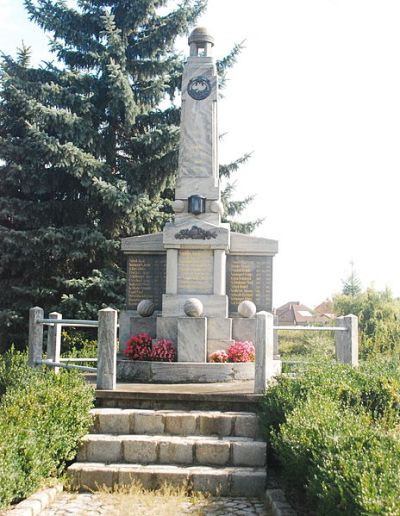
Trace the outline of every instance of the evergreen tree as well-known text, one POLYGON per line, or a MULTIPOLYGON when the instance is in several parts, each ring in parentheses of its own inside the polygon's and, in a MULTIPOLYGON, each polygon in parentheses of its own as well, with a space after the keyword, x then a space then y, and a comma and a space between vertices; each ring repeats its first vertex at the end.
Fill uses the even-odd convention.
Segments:
POLYGON ((52 48, 63 67, 48 63, 37 69, 29 66, 29 50, 21 48, 17 60, 4 56, 1 73, 0 131, 0 290, 0 329, 1 347, 9 340, 23 341, 26 331, 26 316, 30 306, 41 305, 46 311, 57 309, 69 317, 93 317, 102 305, 122 305, 124 298, 123 258, 119 252, 120 237, 156 231, 169 216, 165 188, 173 188, 177 159, 179 109, 172 104, 163 110, 157 108, 165 98, 173 99, 180 84, 182 58, 172 49, 177 36, 186 34, 204 8, 204 1, 186 0, 176 8, 167 10, 167 1, 80 0, 76 9, 69 8, 64 1, 26 0, 25 4, 32 20, 53 35, 52 48))
MULTIPOLYGON (((169 8, 169 0, 78 0, 76 9, 68 7, 65 1, 24 0, 30 18, 53 36, 51 47, 60 64, 46 63, 37 69, 30 66, 28 49, 22 47, 16 60, 4 55, 1 68, 0 121, 0 338, 0 348, 12 340, 23 345, 26 341, 26 320, 29 307, 37 304, 47 311, 59 310, 67 317, 94 318, 98 309, 105 305, 122 306, 124 301, 124 259, 119 250, 120 238, 159 230, 171 216, 169 200, 173 194, 178 149, 180 109, 172 102, 180 89, 183 59, 173 48, 177 36, 186 34, 205 7, 205 0, 184 0, 181 5, 169 8)), ((227 69, 233 64, 240 49, 239 45, 216 65, 223 84, 227 69)), ((239 203, 229 202, 230 188, 224 195, 230 216, 243 207, 248 200, 239 203)), ((220 170, 224 176, 237 169, 236 162, 220 170)))
POLYGON ((354 267, 354 262, 350 262, 351 267, 351 271, 349 276, 346 280, 342 280, 343 287, 342 290, 342 294, 348 296, 354 297, 361 293, 361 282, 356 273, 354 267))

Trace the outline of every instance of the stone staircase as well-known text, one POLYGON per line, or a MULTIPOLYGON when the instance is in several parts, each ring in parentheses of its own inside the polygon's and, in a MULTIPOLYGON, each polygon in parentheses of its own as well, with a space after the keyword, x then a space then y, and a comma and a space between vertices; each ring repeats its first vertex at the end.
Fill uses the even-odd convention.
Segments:
POLYGON ((94 425, 91 433, 85 437, 75 463, 68 468, 74 484, 77 488, 94 490, 99 486, 115 487, 130 484, 137 480, 147 489, 156 489, 166 482, 174 486, 185 485, 196 491, 205 491, 223 496, 263 496, 265 492, 266 476, 266 443, 258 437, 258 419, 255 413, 241 412, 154 410, 106 408, 93 409, 94 425))

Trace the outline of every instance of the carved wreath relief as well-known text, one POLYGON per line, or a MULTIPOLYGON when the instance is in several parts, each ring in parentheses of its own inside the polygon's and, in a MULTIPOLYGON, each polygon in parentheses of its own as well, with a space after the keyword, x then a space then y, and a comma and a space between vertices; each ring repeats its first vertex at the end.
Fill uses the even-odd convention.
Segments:
POLYGON ((206 98, 210 95, 211 91, 211 85, 210 80, 206 77, 202 76, 198 76, 191 79, 188 84, 187 89, 188 93, 193 99, 198 100, 202 100, 206 98))
POLYGON ((194 225, 190 229, 183 229, 175 234, 175 238, 180 239, 195 239, 206 240, 213 239, 217 238, 217 233, 215 232, 203 230, 203 229, 199 227, 194 225))

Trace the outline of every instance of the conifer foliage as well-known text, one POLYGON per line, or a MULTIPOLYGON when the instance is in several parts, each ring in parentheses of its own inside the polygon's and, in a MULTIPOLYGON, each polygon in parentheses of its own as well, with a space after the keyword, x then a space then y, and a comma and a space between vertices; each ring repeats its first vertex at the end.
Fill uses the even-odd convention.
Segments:
POLYGON ((31 19, 53 37, 51 46, 60 64, 47 63, 38 68, 31 67, 28 48, 21 48, 16 59, 4 55, 1 70, 0 129, 0 346, 4 347, 10 339, 23 345, 26 340, 26 316, 30 306, 39 305, 47 311, 56 309, 69 317, 93 317, 102 305, 121 306, 124 296, 123 259, 119 251, 119 239, 125 236, 151 232, 160 228, 169 214, 165 191, 172 187, 177 163, 179 109, 171 103, 163 110, 159 108, 160 102, 174 98, 180 85, 182 58, 173 50, 176 38, 187 33, 205 7, 204 0, 185 0, 178 6, 166 0, 78 0, 74 9, 62 0, 26 0, 25 5, 31 19))
MULTIPOLYGON (((3 55, 0 73, 0 351, 13 341, 22 348, 26 343, 27 314, 31 306, 42 306, 46 312, 58 310, 67 318, 93 318, 103 306, 123 307, 125 294, 125 261, 120 250, 120 238, 158 231, 171 216, 170 201, 172 197, 177 166, 180 110, 173 100, 179 95, 184 58, 174 50, 175 38, 187 34, 205 8, 206 0, 184 0, 180 3, 170 0, 24 0, 25 6, 31 20, 52 37, 51 46, 56 61, 32 68, 29 48, 22 47, 15 58, 3 55)), ((239 44, 216 65, 223 86, 226 71, 235 61, 240 49, 239 44)), ((243 209, 249 200, 231 202, 232 186, 228 185, 224 197, 228 218, 243 209)), ((228 178, 245 157, 221 169, 221 175, 228 178)), ((255 223, 237 224, 232 228, 248 233, 255 223)))

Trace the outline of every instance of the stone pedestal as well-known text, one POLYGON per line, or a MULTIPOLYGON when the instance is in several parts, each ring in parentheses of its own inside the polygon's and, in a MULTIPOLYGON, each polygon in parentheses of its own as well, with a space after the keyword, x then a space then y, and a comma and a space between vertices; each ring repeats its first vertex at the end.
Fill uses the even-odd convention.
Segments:
POLYGON ((187 317, 183 318, 178 318, 178 362, 206 362, 207 342, 207 318, 203 317, 196 318, 187 317))

